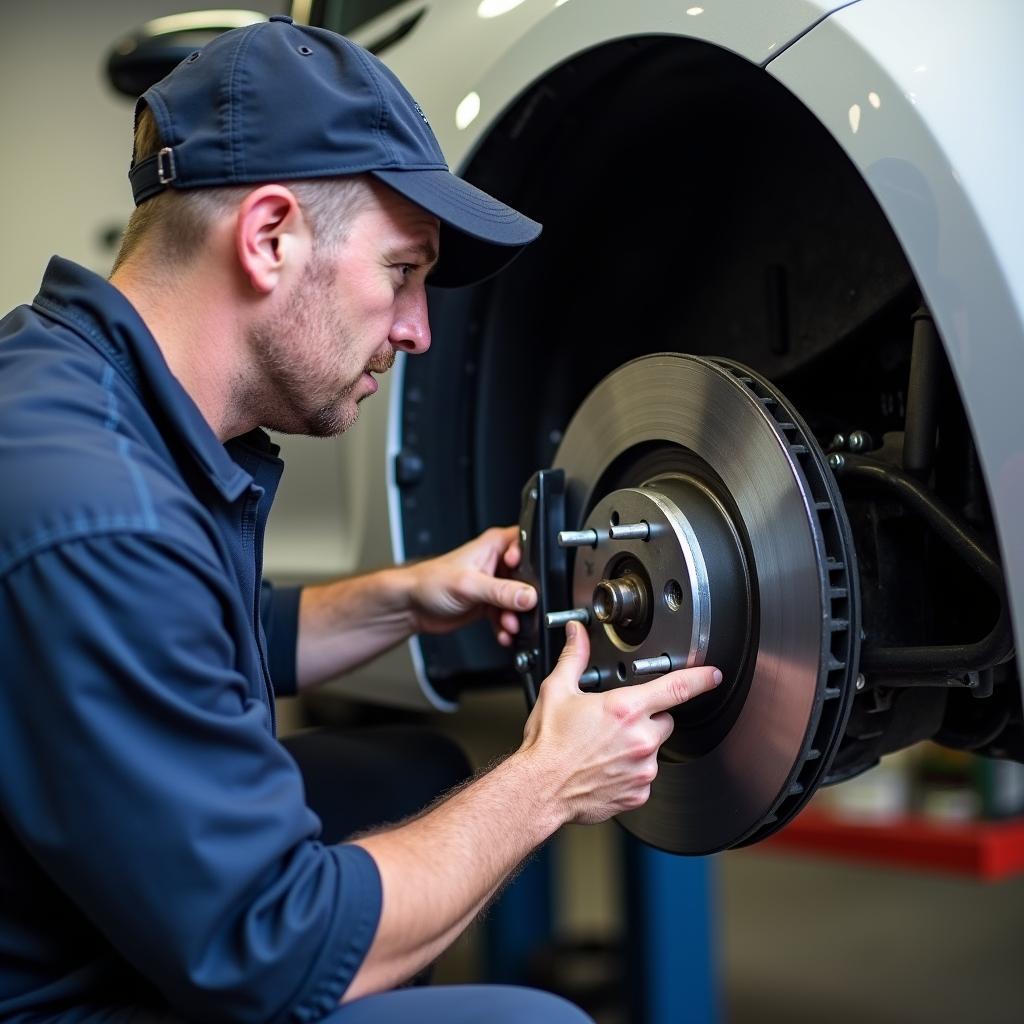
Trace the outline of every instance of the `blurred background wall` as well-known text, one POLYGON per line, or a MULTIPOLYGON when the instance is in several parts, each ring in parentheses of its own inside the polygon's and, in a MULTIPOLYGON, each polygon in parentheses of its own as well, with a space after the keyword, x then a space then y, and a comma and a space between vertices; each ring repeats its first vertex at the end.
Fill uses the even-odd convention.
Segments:
MULTIPOLYGON (((48 258, 56 252, 104 274, 109 272, 117 239, 131 211, 132 201, 127 177, 132 141, 133 104, 106 84, 103 71, 107 51, 120 36, 151 19, 189 9, 231 5, 195 4, 182 0, 27 0, 4 4, 0 43, 0 216, 4 238, 0 292, 0 309, 5 311, 34 297, 48 258)), ((248 0, 237 5, 268 14, 288 10, 287 0, 248 0)))

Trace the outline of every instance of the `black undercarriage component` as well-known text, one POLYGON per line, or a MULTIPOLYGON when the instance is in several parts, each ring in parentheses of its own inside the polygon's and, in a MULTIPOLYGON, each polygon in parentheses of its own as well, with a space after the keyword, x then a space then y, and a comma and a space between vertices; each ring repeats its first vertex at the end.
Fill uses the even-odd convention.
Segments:
POLYGON ((892 646, 875 643, 864 644, 861 655, 861 667, 864 672, 893 674, 887 685, 927 685, 937 674, 939 678, 932 685, 962 685, 972 688, 979 686, 978 673, 990 669, 1011 657, 1014 649, 1001 568, 966 524, 961 522, 936 498, 909 475, 880 461, 864 456, 848 455, 835 460, 839 480, 854 482, 883 492, 923 521, 970 571, 979 577, 997 600, 998 612, 995 623, 983 638, 974 643, 907 646, 892 646), (912 676, 903 681, 898 673, 921 675, 925 677, 915 682, 912 676))

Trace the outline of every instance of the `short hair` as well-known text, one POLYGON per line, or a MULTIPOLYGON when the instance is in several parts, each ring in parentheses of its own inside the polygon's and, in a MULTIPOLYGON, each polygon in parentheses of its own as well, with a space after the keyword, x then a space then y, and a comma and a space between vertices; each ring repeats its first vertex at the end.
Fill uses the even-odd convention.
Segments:
MULTIPOLYGON (((182 190, 169 188, 145 201, 134 210, 125 229, 112 271, 116 271, 147 239, 159 243, 161 256, 169 261, 188 262, 202 246, 213 223, 237 206, 256 184, 182 190)), ((294 193, 313 233, 315 248, 330 248, 343 242, 353 219, 368 200, 369 186, 364 174, 309 180, 280 182, 294 193)), ((141 111, 135 127, 134 160, 135 164, 159 152, 164 144, 149 107, 141 111)))

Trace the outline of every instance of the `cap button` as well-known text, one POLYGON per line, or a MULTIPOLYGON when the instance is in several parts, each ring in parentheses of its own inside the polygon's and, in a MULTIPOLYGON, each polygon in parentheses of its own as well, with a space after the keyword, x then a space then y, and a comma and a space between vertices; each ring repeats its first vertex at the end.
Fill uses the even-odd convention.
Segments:
POLYGON ((268 20, 271 22, 282 22, 288 24, 293 24, 293 19, 291 16, 280 14, 270 16, 268 20))

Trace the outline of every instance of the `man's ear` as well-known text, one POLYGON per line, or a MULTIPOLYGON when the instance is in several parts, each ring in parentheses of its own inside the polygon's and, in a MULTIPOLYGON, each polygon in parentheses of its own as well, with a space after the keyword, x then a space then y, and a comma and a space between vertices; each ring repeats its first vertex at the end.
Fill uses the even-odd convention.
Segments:
POLYGON ((261 294, 269 294, 283 278, 301 269, 311 248, 312 240, 309 228, 295 195, 283 185, 263 185, 249 193, 239 206, 235 223, 235 246, 240 268, 254 290, 261 294))

